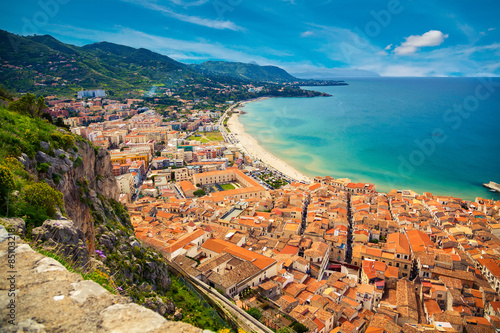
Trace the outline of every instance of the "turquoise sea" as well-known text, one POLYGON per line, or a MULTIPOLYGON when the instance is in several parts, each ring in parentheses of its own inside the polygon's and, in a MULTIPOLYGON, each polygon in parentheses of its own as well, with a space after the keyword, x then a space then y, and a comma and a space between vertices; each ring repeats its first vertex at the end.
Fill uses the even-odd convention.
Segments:
POLYGON ((356 182, 368 182, 376 184, 379 191, 387 192, 392 189, 410 189, 419 193, 426 192, 442 195, 450 195, 472 200, 476 197, 500 199, 500 194, 491 192, 481 185, 490 181, 500 182, 500 78, 358 78, 345 80, 349 86, 309 87, 303 88, 330 93, 332 97, 300 98, 275 98, 249 103, 242 109, 247 113, 239 117, 247 132, 256 138, 263 147, 308 176, 327 175, 337 178, 347 177, 356 182))

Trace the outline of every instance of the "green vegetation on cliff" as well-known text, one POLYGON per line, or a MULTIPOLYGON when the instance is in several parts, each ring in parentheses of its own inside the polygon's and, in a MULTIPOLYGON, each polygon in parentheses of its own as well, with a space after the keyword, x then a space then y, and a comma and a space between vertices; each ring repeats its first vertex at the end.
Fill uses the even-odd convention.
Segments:
MULTIPOLYGON (((18 159, 23 153, 30 158, 35 157, 36 152, 43 149, 41 142, 51 142, 55 145, 65 146, 69 142, 74 142, 73 136, 69 133, 59 133, 57 127, 51 124, 45 119, 30 116, 9 110, 0 106, 0 216, 16 216, 25 218, 29 228, 40 226, 46 219, 55 217, 57 209, 65 210, 62 197, 62 193, 51 187, 45 181, 39 181, 38 176, 28 172, 18 159)), ((50 165, 40 164, 35 166, 39 173, 47 172, 50 165)))

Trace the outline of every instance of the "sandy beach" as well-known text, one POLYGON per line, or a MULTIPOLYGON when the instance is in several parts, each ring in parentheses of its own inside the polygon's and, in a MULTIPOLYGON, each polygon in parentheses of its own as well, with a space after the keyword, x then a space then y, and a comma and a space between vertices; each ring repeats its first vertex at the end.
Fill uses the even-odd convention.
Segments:
MULTIPOLYGON (((239 113, 233 113, 227 123, 231 133, 235 135, 239 142, 235 145, 244 150, 254 158, 259 160, 277 170, 287 176, 300 181, 304 181, 308 183, 313 183, 312 179, 306 176, 282 160, 273 155, 259 145, 258 141, 244 131, 244 127, 239 121, 239 113)), ((238 109, 241 113, 241 108, 246 102, 240 105, 238 109)), ((265 99, 262 98, 258 100, 265 99)))

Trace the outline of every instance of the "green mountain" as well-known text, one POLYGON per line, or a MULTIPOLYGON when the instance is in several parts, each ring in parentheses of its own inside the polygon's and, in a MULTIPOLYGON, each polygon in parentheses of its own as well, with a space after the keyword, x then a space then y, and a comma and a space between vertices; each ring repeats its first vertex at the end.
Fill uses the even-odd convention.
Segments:
POLYGON ((196 99, 207 97, 216 102, 253 98, 263 96, 316 96, 320 93, 312 93, 300 89, 299 85, 310 83, 295 78, 279 67, 229 62, 211 61, 195 65, 186 65, 168 57, 143 48, 137 48, 106 42, 100 42, 81 47, 64 43, 48 35, 22 37, 0 29, 0 82, 9 90, 16 93, 32 92, 37 94, 73 97, 77 91, 84 89, 104 89, 109 96, 142 95, 154 86, 174 89, 176 93, 184 98, 196 99), (252 95, 243 85, 257 82, 266 87, 259 95, 252 95), (282 90, 283 84, 287 85, 286 91, 282 90))
POLYGON ((100 42, 80 47, 63 43, 49 35, 22 37, 0 29, 0 80, 8 89, 18 92, 59 93, 68 92, 72 94, 79 90, 101 88, 111 92, 109 94, 139 90, 149 90, 152 85, 177 86, 191 84, 222 84, 236 80, 236 84, 244 80, 281 82, 290 81, 293 77, 278 67, 236 63, 210 62, 199 65, 186 65, 168 57, 143 48, 135 48, 107 42, 100 42))
POLYGON ((194 82, 203 81, 203 77, 185 65, 170 58, 145 49, 137 49, 129 47, 105 42, 97 43, 80 47, 63 43, 48 35, 23 37, 0 30, 0 59, 2 63, 0 74, 0 81, 9 89, 19 92, 35 91, 42 93, 50 93, 75 92, 83 88, 101 88, 113 92, 131 91, 135 89, 147 90, 154 84, 176 85, 182 82, 190 81, 194 82))
POLYGON ((227 76, 240 79, 252 81, 271 82, 289 82, 298 80, 283 69, 275 66, 260 66, 256 64, 236 62, 212 61, 208 61, 200 64, 192 65, 195 68, 204 73, 211 74, 227 75, 227 76))
POLYGON ((126 63, 132 63, 140 66, 151 67, 167 72, 178 70, 186 69, 187 66, 168 57, 143 48, 136 49, 131 47, 116 44, 107 42, 100 42, 83 46, 82 49, 93 53, 102 61, 110 62, 117 61, 121 64, 126 63))

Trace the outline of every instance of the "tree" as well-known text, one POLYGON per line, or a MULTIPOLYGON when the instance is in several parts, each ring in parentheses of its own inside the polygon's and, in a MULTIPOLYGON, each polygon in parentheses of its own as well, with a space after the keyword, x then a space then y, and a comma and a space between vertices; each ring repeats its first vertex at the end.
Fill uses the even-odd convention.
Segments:
POLYGON ((10 169, 0 164, 0 212, 8 211, 8 196, 11 190, 13 190, 15 186, 14 175, 10 169))
POLYGON ((194 191, 193 194, 198 197, 202 197, 206 195, 206 192, 202 189, 201 189, 194 191))
POLYGON ((68 131, 70 128, 70 126, 65 124, 63 118, 59 117, 58 117, 55 122, 54 124, 59 127, 66 128, 68 131))
POLYGON ((64 205, 63 194, 50 186, 44 182, 37 182, 26 186, 25 186, 21 192, 20 196, 16 205, 17 215, 22 216, 24 215, 30 218, 34 226, 38 226, 42 224, 45 219, 55 217, 56 209, 58 208, 62 209, 64 205))
POLYGON ((19 99, 9 103, 9 109, 18 113, 29 116, 33 118, 39 117, 43 114, 46 107, 44 97, 40 95, 37 99, 34 94, 28 93, 24 95, 19 99))
POLYGON ((290 328, 288 327, 283 327, 278 330, 277 329, 277 333, 290 333, 290 328))
POLYGON ((251 309, 246 310, 247 313, 256 319, 259 320, 261 319, 262 315, 261 311, 257 308, 255 307, 249 308, 251 309))
POLYGON ((0 165, 0 197, 2 197, 6 196, 9 191, 13 189, 15 185, 14 180, 14 176, 10 169, 2 165, 0 165))
POLYGON ((51 115, 48 113, 43 113, 41 116, 42 119, 46 119, 49 123, 53 123, 53 119, 51 115))
POLYGON ((295 322, 289 326, 296 331, 298 333, 304 333, 308 331, 308 327, 303 324, 299 322, 295 322))
POLYGON ((4 87, 0 85, 0 100, 9 101, 13 100, 12 99, 12 96, 9 91, 7 91, 4 87))

